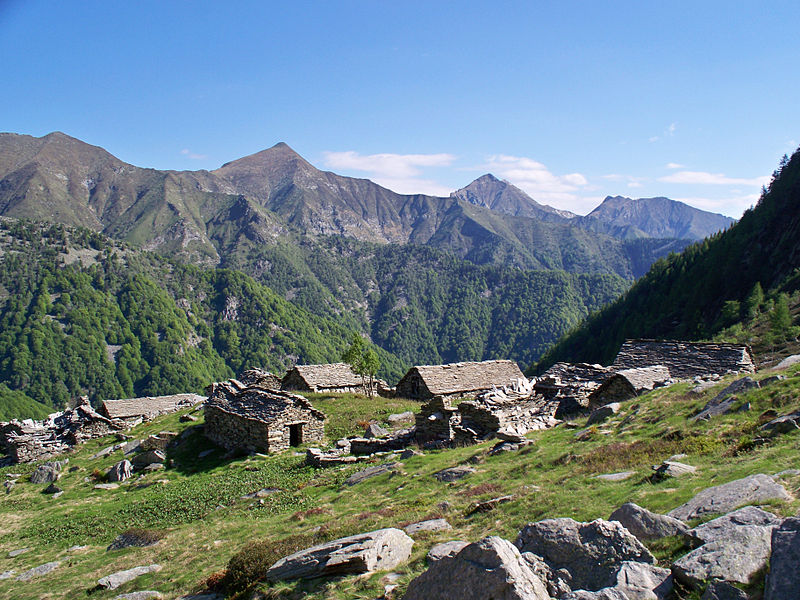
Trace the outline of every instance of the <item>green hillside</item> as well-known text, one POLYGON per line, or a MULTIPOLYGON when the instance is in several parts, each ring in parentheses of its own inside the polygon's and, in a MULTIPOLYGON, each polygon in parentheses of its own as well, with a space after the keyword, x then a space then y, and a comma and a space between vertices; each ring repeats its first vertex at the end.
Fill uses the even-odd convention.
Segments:
POLYGON ((696 340, 709 338, 739 322, 751 320, 764 308, 765 301, 775 303, 782 293, 790 293, 800 288, 800 150, 789 159, 784 157, 771 182, 754 208, 745 212, 741 220, 728 230, 689 247, 681 253, 656 261, 646 275, 636 282, 623 297, 587 319, 550 349, 530 371, 540 371, 557 361, 582 361, 607 363, 612 360, 624 339, 640 337, 696 340), (759 290, 765 290, 767 297, 759 296, 759 290))

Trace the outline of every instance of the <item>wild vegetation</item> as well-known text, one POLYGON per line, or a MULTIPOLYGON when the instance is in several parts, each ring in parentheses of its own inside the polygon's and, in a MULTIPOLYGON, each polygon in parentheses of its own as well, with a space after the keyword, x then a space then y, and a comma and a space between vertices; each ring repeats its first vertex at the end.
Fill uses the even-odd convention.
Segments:
MULTIPOLYGON (((141 475, 113 490, 94 489, 107 467, 122 458, 121 450, 99 459, 91 455, 117 441, 113 436, 88 442, 69 455, 69 469, 57 484, 65 493, 57 500, 42 492, 43 486, 25 481, 35 465, 17 465, 0 469, 0 478, 9 473, 21 473, 20 481, 0 505, 0 571, 21 571, 56 559, 63 562, 52 574, 21 583, 12 578, 0 581, 0 596, 22 598, 83 597, 101 576, 140 564, 161 563, 162 572, 145 576, 114 591, 95 590, 91 596, 100 600, 140 589, 159 589, 167 600, 211 586, 237 598, 248 598, 255 588, 276 599, 377 597, 383 592, 384 574, 267 584, 259 580, 264 568, 282 556, 316 543, 382 527, 399 526, 433 517, 445 517, 454 530, 417 534, 411 561, 399 568, 398 598, 409 581, 425 568, 425 553, 435 543, 451 539, 475 540, 492 533, 511 539, 527 521, 566 516, 581 520, 605 517, 627 500, 658 512, 667 512, 706 487, 758 472, 773 474, 795 467, 800 451, 798 432, 769 437, 759 430, 764 414, 787 413, 800 408, 800 378, 796 366, 785 372, 788 378, 740 395, 741 403, 750 402, 750 411, 719 416, 709 422, 688 420, 732 378, 696 395, 687 383, 658 390, 624 404, 619 414, 576 439, 576 430, 563 426, 527 435, 533 444, 515 453, 488 455, 493 442, 447 450, 428 451, 403 461, 394 471, 353 486, 343 485, 344 479, 358 469, 397 457, 374 458, 372 463, 315 470, 304 465, 303 454, 228 457, 201 434, 199 422, 180 422, 180 413, 163 417, 128 432, 138 438, 165 430, 179 432, 179 443, 167 451, 171 466, 165 470, 141 475), (661 482, 651 480, 651 466, 678 452, 688 455, 681 460, 699 468, 696 474, 661 482), (115 536, 133 527, 156 534, 161 540, 153 546, 106 551, 115 536), (431 474, 457 464, 471 464, 477 471, 456 483, 439 483, 431 474), (474 503, 509 493, 515 497, 494 511, 473 513, 474 503), (632 470, 635 476, 615 483, 594 478, 596 474, 632 470), (264 487, 279 490, 261 499, 243 497, 264 487), (6 553, 19 548, 32 549, 12 559, 6 553)), ((387 415, 415 406, 398 401, 352 396, 311 396, 312 402, 328 414, 327 439, 358 432, 372 418, 388 428, 387 415)), ((663 565, 687 550, 679 540, 670 539, 650 545, 663 565)), ((768 509, 782 515, 794 515, 800 507, 797 500, 773 505, 768 509)), ((800 491, 800 477, 788 472, 779 479, 791 493, 800 491)), ((574 420, 581 432, 585 418, 574 420)))

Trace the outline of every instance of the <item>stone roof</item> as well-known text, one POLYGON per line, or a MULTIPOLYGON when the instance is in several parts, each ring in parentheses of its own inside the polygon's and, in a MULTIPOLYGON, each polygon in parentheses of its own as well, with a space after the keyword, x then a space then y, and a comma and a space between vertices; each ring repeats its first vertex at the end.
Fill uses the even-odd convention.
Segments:
POLYGON ((663 365, 655 365, 653 366, 630 369, 623 369, 616 372, 612 377, 624 377, 634 388, 639 393, 651 390, 660 385, 664 385, 669 380, 671 376, 669 369, 663 365))
POLYGON ((488 389, 494 387, 511 386, 524 377, 516 362, 509 360, 491 360, 480 362, 464 362, 441 365, 435 365, 415 366, 405 375, 404 379, 416 371, 423 380, 430 393, 436 395, 447 395, 459 393, 466 393, 488 389))
POLYGON ((293 374, 298 376, 307 383, 309 387, 313 389, 336 388, 341 388, 361 386, 363 384, 361 377, 353 372, 348 364, 344 363, 334 363, 330 364, 297 365, 287 373, 283 380, 285 380, 293 374))
POLYGON ((557 362, 541 375, 539 379, 543 380, 547 378, 558 378, 562 383, 579 384, 594 384, 599 385, 608 378, 613 371, 607 367, 604 367, 598 364, 557 362))
POLYGON ((632 339, 624 342, 612 366, 615 371, 626 369, 662 365, 667 367, 672 377, 679 379, 684 379, 713 374, 723 375, 727 373, 753 372, 755 368, 752 353, 748 346, 735 344, 691 342, 668 340, 632 339))
POLYGON ((140 417, 150 419, 159 415, 174 412, 183 408, 191 406, 205 400, 204 396, 189 393, 164 396, 113 400, 104 400, 99 412, 112 419, 124 419, 140 417))
POLYGON ((232 381, 212 384, 209 389, 209 397, 206 403, 207 408, 213 407, 228 413, 235 414, 244 418, 268 423, 281 419, 284 411, 289 405, 306 410, 321 421, 325 419, 324 413, 316 408, 303 396, 284 391, 271 389, 257 385, 241 388, 239 382, 232 381))

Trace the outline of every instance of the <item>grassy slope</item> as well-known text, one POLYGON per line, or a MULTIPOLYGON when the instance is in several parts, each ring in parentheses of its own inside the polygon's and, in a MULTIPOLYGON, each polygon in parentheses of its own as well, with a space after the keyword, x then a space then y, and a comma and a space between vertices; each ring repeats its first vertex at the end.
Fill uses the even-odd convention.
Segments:
MULTIPOLYGON (((767 408, 783 413, 799 408, 800 368, 793 368, 788 379, 740 397, 752 403, 752 411, 724 416, 705 424, 687 421, 725 382, 699 396, 689 394, 689 384, 679 384, 625 404, 618 417, 594 429, 589 441, 575 442, 575 431, 564 427, 528 435, 534 443, 518 453, 487 457, 490 444, 427 453, 404 461, 400 475, 383 475, 352 487, 342 486, 345 476, 363 466, 314 470, 303 466, 303 457, 289 452, 278 456, 225 459, 219 450, 200 460, 196 454, 213 446, 199 432, 188 433, 183 444, 171 452, 175 467, 141 477, 113 491, 96 490, 83 479, 121 459, 121 453, 95 460, 89 456, 115 441, 111 438, 89 442, 70 456, 70 466, 78 468, 58 482, 66 493, 56 500, 41 493, 42 487, 21 481, 0 503, 0 572, 13 569, 19 572, 55 559, 64 561, 55 573, 27 582, 0 580, 0 597, 41 598, 82 597, 102 575, 155 561, 165 568, 115 590, 92 593, 99 600, 136 590, 157 589, 168 599, 202 589, 205 578, 224 569, 231 556, 252 541, 268 540, 268 561, 322 541, 382 527, 397 526, 435 516, 446 516, 454 530, 417 535, 413 558, 398 571, 402 574, 399 591, 424 568, 424 556, 432 544, 450 539, 475 540, 490 533, 512 539, 526 522, 563 515, 580 520, 606 517, 624 501, 632 501, 656 511, 666 512, 705 488, 758 472, 773 474, 795 466, 800 456, 800 435, 786 434, 761 445, 757 433, 759 417, 767 408), (683 461, 699 467, 699 474, 657 484, 649 483, 650 466, 680 451, 688 455, 683 461), (134 526, 159 530, 166 536, 157 546, 108 552, 104 549, 119 532, 134 526), (435 471, 472 460, 478 472, 458 482, 443 485, 430 476, 435 471), (472 503, 505 494, 515 494, 515 499, 492 512, 468 516, 472 503), (596 473, 636 470, 634 478, 614 483, 596 480, 596 473), (260 503, 239 496, 269 486, 283 489, 260 503), (33 550, 13 559, 7 552, 25 546, 33 550), (85 549, 68 552, 73 544, 88 545, 85 549), (438 506, 443 500, 451 504, 447 511, 438 506)), ((357 431, 372 415, 380 418, 416 406, 409 402, 347 398, 316 397, 312 399, 329 414, 329 428, 337 435, 357 431)), ((375 597, 383 591, 382 573, 366 576, 274 585, 270 597, 344 598, 375 597)), ((163 430, 184 431, 197 426, 169 415, 129 432, 138 437, 163 430)), ((796 514, 800 501, 772 505, 773 510, 785 515, 796 514)), ((29 474, 34 465, 18 465, 0 469, 0 479, 11 473, 29 474)), ((668 544, 654 549, 665 563, 680 549, 668 544)), ((800 490, 800 478, 788 476, 782 480, 791 493, 800 490)))

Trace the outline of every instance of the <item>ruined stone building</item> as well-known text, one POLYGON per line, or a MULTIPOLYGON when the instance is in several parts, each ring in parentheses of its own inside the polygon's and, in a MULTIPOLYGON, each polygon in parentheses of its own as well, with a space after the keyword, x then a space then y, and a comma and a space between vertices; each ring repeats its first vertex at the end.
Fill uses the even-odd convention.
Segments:
POLYGON ((593 407, 597 407, 614 402, 620 402, 634 398, 646 392, 668 384, 672 377, 667 367, 660 365, 655 366, 620 370, 612 374, 594 391, 589 396, 589 404, 593 407))
POLYGON ((601 386, 603 382, 614 373, 611 369, 597 364, 579 363, 555 363, 535 382, 534 390, 549 400, 557 403, 557 417, 585 410, 589 405, 589 396, 601 386))
POLYGON ((218 445, 228 450, 268 452, 277 452, 309 442, 322 441, 324 434, 325 414, 314 408, 309 401, 302 396, 285 391, 268 389, 257 384, 248 386, 236 380, 230 380, 226 382, 212 384, 207 390, 209 396, 204 408, 205 416, 205 435, 218 445))
POLYGON ((107 400, 103 402, 98 412, 111 419, 121 420, 131 425, 144 420, 150 420, 160 415, 171 413, 194 405, 205 400, 205 397, 195 394, 188 393, 163 396, 113 400, 107 400))
POLYGON ((332 364, 306 365, 297 365, 286 373, 281 382, 281 389, 288 391, 334 393, 364 393, 362 377, 353 372, 347 363, 334 363, 332 364))
POLYGON ((614 371, 660 365, 666 366, 674 379, 688 379, 713 375, 724 375, 728 373, 750 373, 756 371, 751 349, 745 345, 718 343, 687 342, 683 341, 634 339, 625 341, 611 366, 614 371))
POLYGON ((427 401, 436 396, 451 398, 460 397, 472 397, 494 388, 511 387, 524 378, 516 362, 508 360, 492 360, 480 362, 464 362, 441 365, 419 366, 412 367, 396 385, 396 396, 423 401, 427 401))
POLYGON ((67 451, 73 447, 90 439, 103 436, 124 429, 124 423, 110 419, 94 411, 90 405, 87 398, 83 397, 75 408, 52 414, 46 420, 38 421, 28 419, 20 421, 16 420, 0 424, 0 447, 12 462, 28 462, 48 458, 67 451))
POLYGON ((265 370, 258 368, 251 368, 240 374, 239 381, 245 385, 258 385, 267 389, 280 390, 281 388, 281 378, 265 370))

